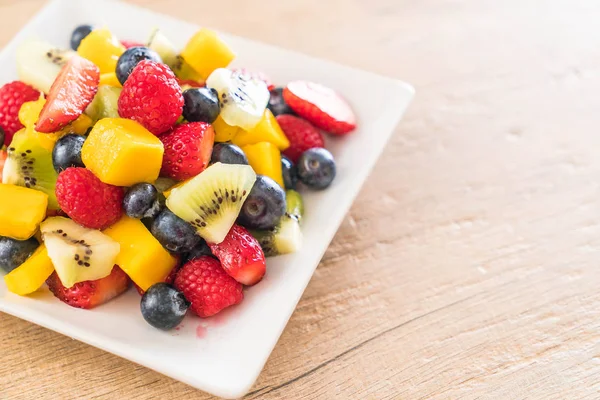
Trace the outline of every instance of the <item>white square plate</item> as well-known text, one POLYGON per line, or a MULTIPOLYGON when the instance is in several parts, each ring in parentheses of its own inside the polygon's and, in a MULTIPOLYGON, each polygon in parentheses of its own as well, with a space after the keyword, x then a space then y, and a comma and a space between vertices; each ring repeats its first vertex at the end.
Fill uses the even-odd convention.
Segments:
MULTIPOLYGON (((215 317, 203 320, 189 315, 178 331, 167 333, 151 328, 143 319, 139 311, 139 295, 133 290, 114 301, 90 311, 71 308, 58 301, 46 289, 29 297, 19 297, 8 292, 0 279, 0 310, 69 336, 155 370, 192 386, 222 397, 235 398, 244 395, 254 383, 276 343, 319 262, 358 192, 413 97, 414 90, 408 84, 223 33, 222 36, 237 53, 236 65, 264 71, 278 84, 297 79, 313 80, 334 88, 349 100, 358 116, 359 130, 343 138, 329 139, 327 145, 337 160, 338 178, 326 192, 305 192, 306 216, 303 221, 304 245, 300 253, 268 259, 267 275, 263 281, 245 292, 245 301, 215 317)), ((28 23, 0 54, 0 84, 16 79, 15 52, 19 43, 30 36, 38 36, 58 46, 67 47, 72 29, 79 24, 88 23, 98 26, 106 25, 119 37, 143 42, 153 27, 158 26, 177 46, 182 47, 198 26, 119 2, 105 1, 99 2, 57 0, 50 3, 28 23)))

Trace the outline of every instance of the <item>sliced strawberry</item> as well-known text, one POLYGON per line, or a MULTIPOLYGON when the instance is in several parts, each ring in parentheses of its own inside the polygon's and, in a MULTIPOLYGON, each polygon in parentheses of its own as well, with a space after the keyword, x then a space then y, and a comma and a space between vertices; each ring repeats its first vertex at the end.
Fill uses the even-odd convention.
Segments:
POLYGON ((109 276, 98 280, 81 282, 76 284, 70 288, 65 288, 55 272, 48 278, 46 282, 51 292, 61 301, 73 307, 86 309, 90 309, 107 302, 127 290, 130 281, 128 276, 116 265, 109 276))
POLYGON ((47 100, 41 112, 35 128, 37 131, 47 133, 56 132, 79 117, 94 98, 98 88, 100 76, 99 68, 92 62, 75 54, 63 68, 53 84, 47 97, 47 100))
POLYGON ((329 88, 319 84, 306 81, 295 81, 289 83, 283 91, 283 96, 285 101, 296 114, 310 122, 315 126, 329 133, 339 135, 343 135, 348 133, 356 128, 356 118, 351 108, 345 100, 333 90, 329 88))
POLYGON ((222 266, 229 275, 239 282, 245 285, 253 285, 259 282, 263 277, 266 271, 266 265, 264 253, 258 241, 244 228, 238 225, 234 225, 222 243, 216 244, 208 244, 213 253, 220 261, 222 266))

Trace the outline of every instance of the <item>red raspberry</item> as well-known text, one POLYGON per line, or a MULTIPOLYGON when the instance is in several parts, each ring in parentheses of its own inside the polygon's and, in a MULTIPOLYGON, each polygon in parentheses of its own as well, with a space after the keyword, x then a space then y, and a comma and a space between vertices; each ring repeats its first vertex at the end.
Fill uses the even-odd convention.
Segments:
POLYGON ((164 153, 161 171, 161 175, 167 177, 180 181, 194 177, 204 171, 210 162, 214 140, 215 133, 211 125, 203 122, 195 122, 178 125, 172 130, 164 134, 159 137, 164 146, 164 153))
POLYGON ((184 103, 182 92, 173 73, 168 66, 148 60, 143 60, 135 67, 124 85, 118 101, 119 116, 137 121, 155 135, 159 135, 171 129, 181 115, 184 103))
POLYGON ((46 282, 51 292, 61 301, 73 307, 86 309, 90 309, 107 302, 126 291, 129 286, 130 279, 125 272, 115 265, 112 270, 110 275, 97 280, 80 282, 69 288, 65 288, 55 272, 48 278, 46 282))
POLYGON ((242 285, 229 276, 221 266, 218 260, 208 256, 203 256, 186 263, 176 276, 174 286, 183 293, 185 297, 191 304, 191 308, 199 317, 208 317, 216 314, 225 308, 240 303, 243 299, 242 285))
MULTIPOLYGON (((25 83, 18 81, 14 81, 4 85, 0 89, 0 127, 5 133, 4 143, 7 147, 10 144, 15 133, 23 127, 18 118, 18 113, 22 104, 29 101, 34 101, 39 98, 40 92, 25 83)), ((0 147, 4 144, 0 142, 0 147)))
POLYGON ((123 188, 103 183, 90 171, 84 168, 77 168, 71 167, 60 173, 57 180, 55 192, 60 207, 69 217, 79 224, 88 228, 101 230, 107 228, 118 221, 122 217, 123 188))
POLYGON ((311 148, 320 147, 325 147, 322 134, 313 126, 308 122, 298 117, 286 114, 283 114, 276 117, 278 123, 290 142, 290 145, 283 153, 295 163, 302 154, 305 151, 311 148))

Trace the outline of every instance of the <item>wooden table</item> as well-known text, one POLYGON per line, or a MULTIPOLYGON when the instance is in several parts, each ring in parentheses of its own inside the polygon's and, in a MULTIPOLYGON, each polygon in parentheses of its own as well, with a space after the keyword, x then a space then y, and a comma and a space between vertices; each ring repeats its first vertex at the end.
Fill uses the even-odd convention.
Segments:
MULTIPOLYGON (((417 97, 329 249, 249 399, 596 399, 600 398, 600 140, 600 3, 593 0, 396 0, 198 1, 183 7, 174 0, 136 0, 138 4, 194 22, 403 79, 416 85, 417 97)), ((12 317, 0 314, 0 399, 207 399, 211 397, 135 364, 12 317)), ((43 2, 0 0, 0 45, 5 43, 43 2)))

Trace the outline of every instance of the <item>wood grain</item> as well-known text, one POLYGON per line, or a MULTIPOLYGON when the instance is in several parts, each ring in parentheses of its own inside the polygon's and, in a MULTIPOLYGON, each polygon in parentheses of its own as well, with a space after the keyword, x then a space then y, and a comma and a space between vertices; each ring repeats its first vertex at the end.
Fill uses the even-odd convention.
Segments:
MULTIPOLYGON (((355 203, 312 280, 295 313, 248 399, 598 399, 600 395, 600 216, 598 199, 600 195, 600 29, 600 3, 593 0, 419 0, 194 1, 136 0, 138 4, 194 22, 406 80, 418 87, 416 100, 355 203)), ((211 399, 208 395, 114 356, 17 319, 0 314, 0 399, 41 399, 211 399)), ((5 43, 43 2, 0 0, 0 45, 5 43)))

